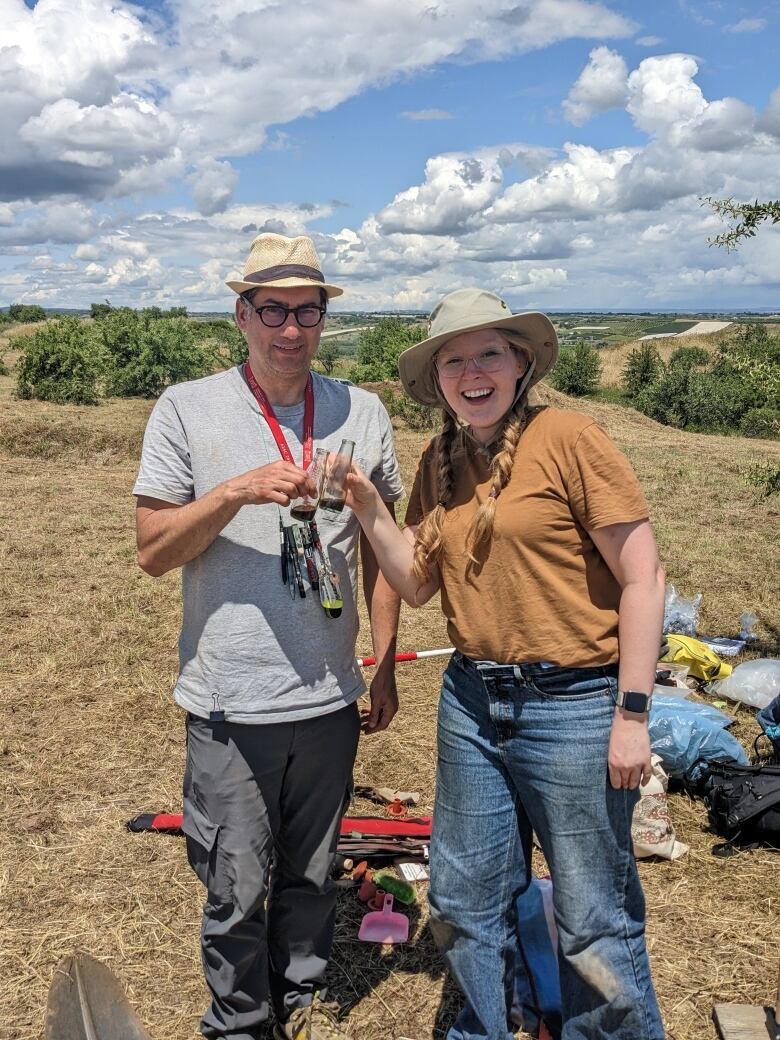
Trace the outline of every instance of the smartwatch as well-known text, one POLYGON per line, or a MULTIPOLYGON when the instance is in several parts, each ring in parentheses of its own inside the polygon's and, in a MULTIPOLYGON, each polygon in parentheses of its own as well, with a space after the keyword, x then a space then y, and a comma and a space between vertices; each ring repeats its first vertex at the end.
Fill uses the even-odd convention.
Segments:
POLYGON ((617 696, 616 702, 617 706, 632 714, 643 714, 649 711, 652 695, 647 693, 633 690, 619 690, 617 696))

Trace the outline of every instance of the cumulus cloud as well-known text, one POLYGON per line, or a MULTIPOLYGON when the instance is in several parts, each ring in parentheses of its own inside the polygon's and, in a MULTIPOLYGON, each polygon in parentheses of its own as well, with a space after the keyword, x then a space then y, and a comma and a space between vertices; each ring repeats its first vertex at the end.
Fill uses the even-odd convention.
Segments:
POLYGON ((702 114, 707 106, 699 86, 692 81, 698 70, 698 65, 693 57, 682 53, 644 59, 628 78, 629 99, 627 109, 639 128, 650 134, 663 132, 675 124, 692 119, 702 114))
POLYGON ((617 53, 602 45, 591 51, 589 63, 580 75, 563 104, 564 114, 569 121, 578 126, 582 126, 596 114, 618 107, 622 107, 626 101, 628 69, 625 60, 617 53))
POLYGON ((195 171, 188 178, 193 198, 201 213, 207 216, 225 211, 238 181, 238 173, 229 162, 219 162, 212 158, 208 158, 197 164, 195 171))
POLYGON ((429 234, 449 234, 470 226, 474 220, 498 194, 503 182, 501 155, 495 151, 471 155, 455 154, 435 156, 426 163, 424 183, 400 193, 377 215, 383 232, 423 232, 429 234))
POLYGON ((761 116, 758 124, 760 129, 780 139, 780 86, 772 92, 768 106, 761 116))
POLYGON ((663 43, 663 38, 653 35, 648 35, 646 36, 638 37, 636 40, 637 45, 644 47, 655 47, 663 43))

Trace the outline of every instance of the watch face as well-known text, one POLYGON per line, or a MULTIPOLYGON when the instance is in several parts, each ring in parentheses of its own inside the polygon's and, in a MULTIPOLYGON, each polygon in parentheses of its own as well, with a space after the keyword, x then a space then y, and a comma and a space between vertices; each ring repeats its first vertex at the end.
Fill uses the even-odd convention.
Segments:
POLYGON ((649 707, 650 698, 648 695, 635 691, 628 690, 623 692, 623 702, 622 707, 627 711, 634 713, 641 714, 647 711, 649 707))

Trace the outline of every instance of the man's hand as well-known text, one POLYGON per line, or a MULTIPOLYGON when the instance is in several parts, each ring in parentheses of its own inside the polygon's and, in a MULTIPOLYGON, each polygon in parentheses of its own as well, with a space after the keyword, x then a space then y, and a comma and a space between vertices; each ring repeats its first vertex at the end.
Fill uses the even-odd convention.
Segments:
POLYGON ((370 709, 362 709, 361 714, 362 731, 366 734, 378 733, 387 728, 398 710, 398 699, 394 669, 384 669, 379 667, 370 685, 370 709))
POLYGON ((290 501, 307 493, 312 493, 316 490, 311 480, 303 470, 288 462, 280 460, 252 470, 226 481, 224 486, 227 492, 242 504, 265 504, 274 502, 284 506, 289 505, 290 501))
POLYGON ((623 709, 617 708, 611 730, 608 754, 608 766, 611 785, 615 789, 633 789, 648 781, 652 774, 650 741, 647 720, 641 717, 632 718, 626 716, 623 709))

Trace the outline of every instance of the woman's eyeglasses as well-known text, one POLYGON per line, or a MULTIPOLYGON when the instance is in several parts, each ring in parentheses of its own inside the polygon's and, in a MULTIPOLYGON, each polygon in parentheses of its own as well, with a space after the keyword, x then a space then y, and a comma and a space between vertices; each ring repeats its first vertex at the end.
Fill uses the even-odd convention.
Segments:
POLYGON ((437 355, 435 359, 436 367, 440 377, 444 379, 453 379, 460 378, 466 371, 469 363, 473 362, 478 371, 489 373, 494 373, 499 371, 503 368, 510 353, 509 349, 503 350, 497 347, 490 347, 474 357, 465 357, 458 355, 437 355))
POLYGON ((283 326, 287 321, 290 314, 294 315, 296 323, 302 328, 311 328, 316 326, 320 323, 326 312, 326 308, 313 304, 300 305, 294 308, 290 308, 280 305, 270 304, 253 308, 260 318, 261 322, 268 327, 275 328, 283 326))

